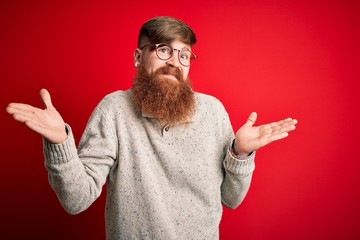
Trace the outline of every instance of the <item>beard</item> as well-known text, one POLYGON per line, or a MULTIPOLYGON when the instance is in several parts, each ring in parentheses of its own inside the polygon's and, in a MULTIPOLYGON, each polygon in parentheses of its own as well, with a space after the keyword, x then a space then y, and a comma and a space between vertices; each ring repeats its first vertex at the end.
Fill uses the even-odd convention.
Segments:
POLYGON ((189 78, 183 79, 180 69, 169 66, 165 66, 158 69, 154 72, 149 74, 141 63, 137 72, 137 75, 133 83, 132 91, 135 104, 141 113, 155 118, 162 124, 173 125, 187 122, 193 114, 195 107, 195 98, 194 93, 191 87, 189 78), (174 76, 177 80, 165 78, 162 74, 168 74, 174 76))

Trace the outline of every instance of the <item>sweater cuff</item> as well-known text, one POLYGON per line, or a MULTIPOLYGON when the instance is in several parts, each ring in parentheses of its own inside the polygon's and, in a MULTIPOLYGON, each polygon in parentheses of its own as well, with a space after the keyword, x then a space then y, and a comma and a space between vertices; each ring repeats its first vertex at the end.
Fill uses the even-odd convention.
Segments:
POLYGON ((241 160, 237 159, 238 158, 233 157, 229 149, 226 157, 224 161, 224 166, 226 170, 231 172, 235 174, 247 175, 253 172, 255 168, 255 163, 254 161, 256 152, 255 151, 245 158, 241 160))
POLYGON ((69 125, 67 123, 66 125, 66 130, 68 134, 68 138, 62 143, 58 144, 54 144, 48 141, 44 138, 43 139, 43 147, 44 155, 46 163, 51 164, 57 164, 69 162, 72 159, 77 155, 77 151, 72 131, 69 125))

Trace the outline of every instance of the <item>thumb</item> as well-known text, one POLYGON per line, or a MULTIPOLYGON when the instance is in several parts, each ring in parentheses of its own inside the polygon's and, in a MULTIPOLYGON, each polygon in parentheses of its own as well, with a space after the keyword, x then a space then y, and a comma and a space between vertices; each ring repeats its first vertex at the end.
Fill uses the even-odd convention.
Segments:
POLYGON ((249 116, 245 124, 245 125, 249 126, 253 126, 253 125, 255 122, 257 118, 257 114, 256 112, 252 112, 249 116))
POLYGON ((49 93, 46 89, 41 89, 40 92, 40 96, 45 106, 45 108, 53 107, 51 100, 51 97, 49 93))

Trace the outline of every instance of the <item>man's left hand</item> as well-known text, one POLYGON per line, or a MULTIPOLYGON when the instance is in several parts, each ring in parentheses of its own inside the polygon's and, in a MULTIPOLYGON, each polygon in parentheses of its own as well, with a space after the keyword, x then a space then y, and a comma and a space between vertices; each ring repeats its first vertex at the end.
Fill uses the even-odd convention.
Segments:
POLYGON ((258 113, 254 112, 249 115, 247 122, 236 132, 234 147, 234 150, 236 154, 243 157, 248 155, 252 152, 257 150, 273 142, 287 137, 289 132, 295 130, 295 126, 297 123, 297 119, 288 118, 275 122, 258 126, 253 126, 257 118, 257 114, 258 113))

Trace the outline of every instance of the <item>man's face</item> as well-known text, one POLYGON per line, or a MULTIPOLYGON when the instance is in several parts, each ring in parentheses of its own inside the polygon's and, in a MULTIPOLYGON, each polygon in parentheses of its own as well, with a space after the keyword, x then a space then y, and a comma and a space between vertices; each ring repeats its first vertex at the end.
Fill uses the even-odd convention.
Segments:
MULTIPOLYGON (((169 66, 172 68, 178 68, 182 75, 182 79, 180 80, 185 80, 188 76, 190 67, 186 67, 182 65, 179 61, 178 51, 174 51, 170 59, 166 60, 162 60, 158 58, 155 51, 150 51, 148 46, 142 50, 138 49, 135 51, 134 58, 135 63, 142 64, 144 68, 148 74, 152 74, 158 69, 165 66, 169 66)), ((175 41, 170 44, 173 49, 177 49, 181 50, 186 48, 187 49, 191 49, 190 46, 180 41, 175 41)), ((179 81, 173 75, 172 73, 163 73, 162 77, 170 81, 179 81)))
MULTIPOLYGON (((188 121, 194 112, 195 102, 194 93, 192 90, 188 77, 189 68, 181 65, 178 58, 178 51, 174 51, 174 55, 169 59, 165 61, 158 58, 156 55, 155 51, 150 51, 148 50, 140 52, 142 50, 137 49, 134 56, 134 58, 138 52, 138 59, 135 58, 135 63, 140 60, 141 61, 138 69, 136 78, 134 81, 132 90, 135 102, 138 108, 143 114, 154 117, 162 123, 171 125, 188 121)), ((180 42, 176 42, 171 46, 176 49, 185 47, 189 48, 190 47, 180 42)))

